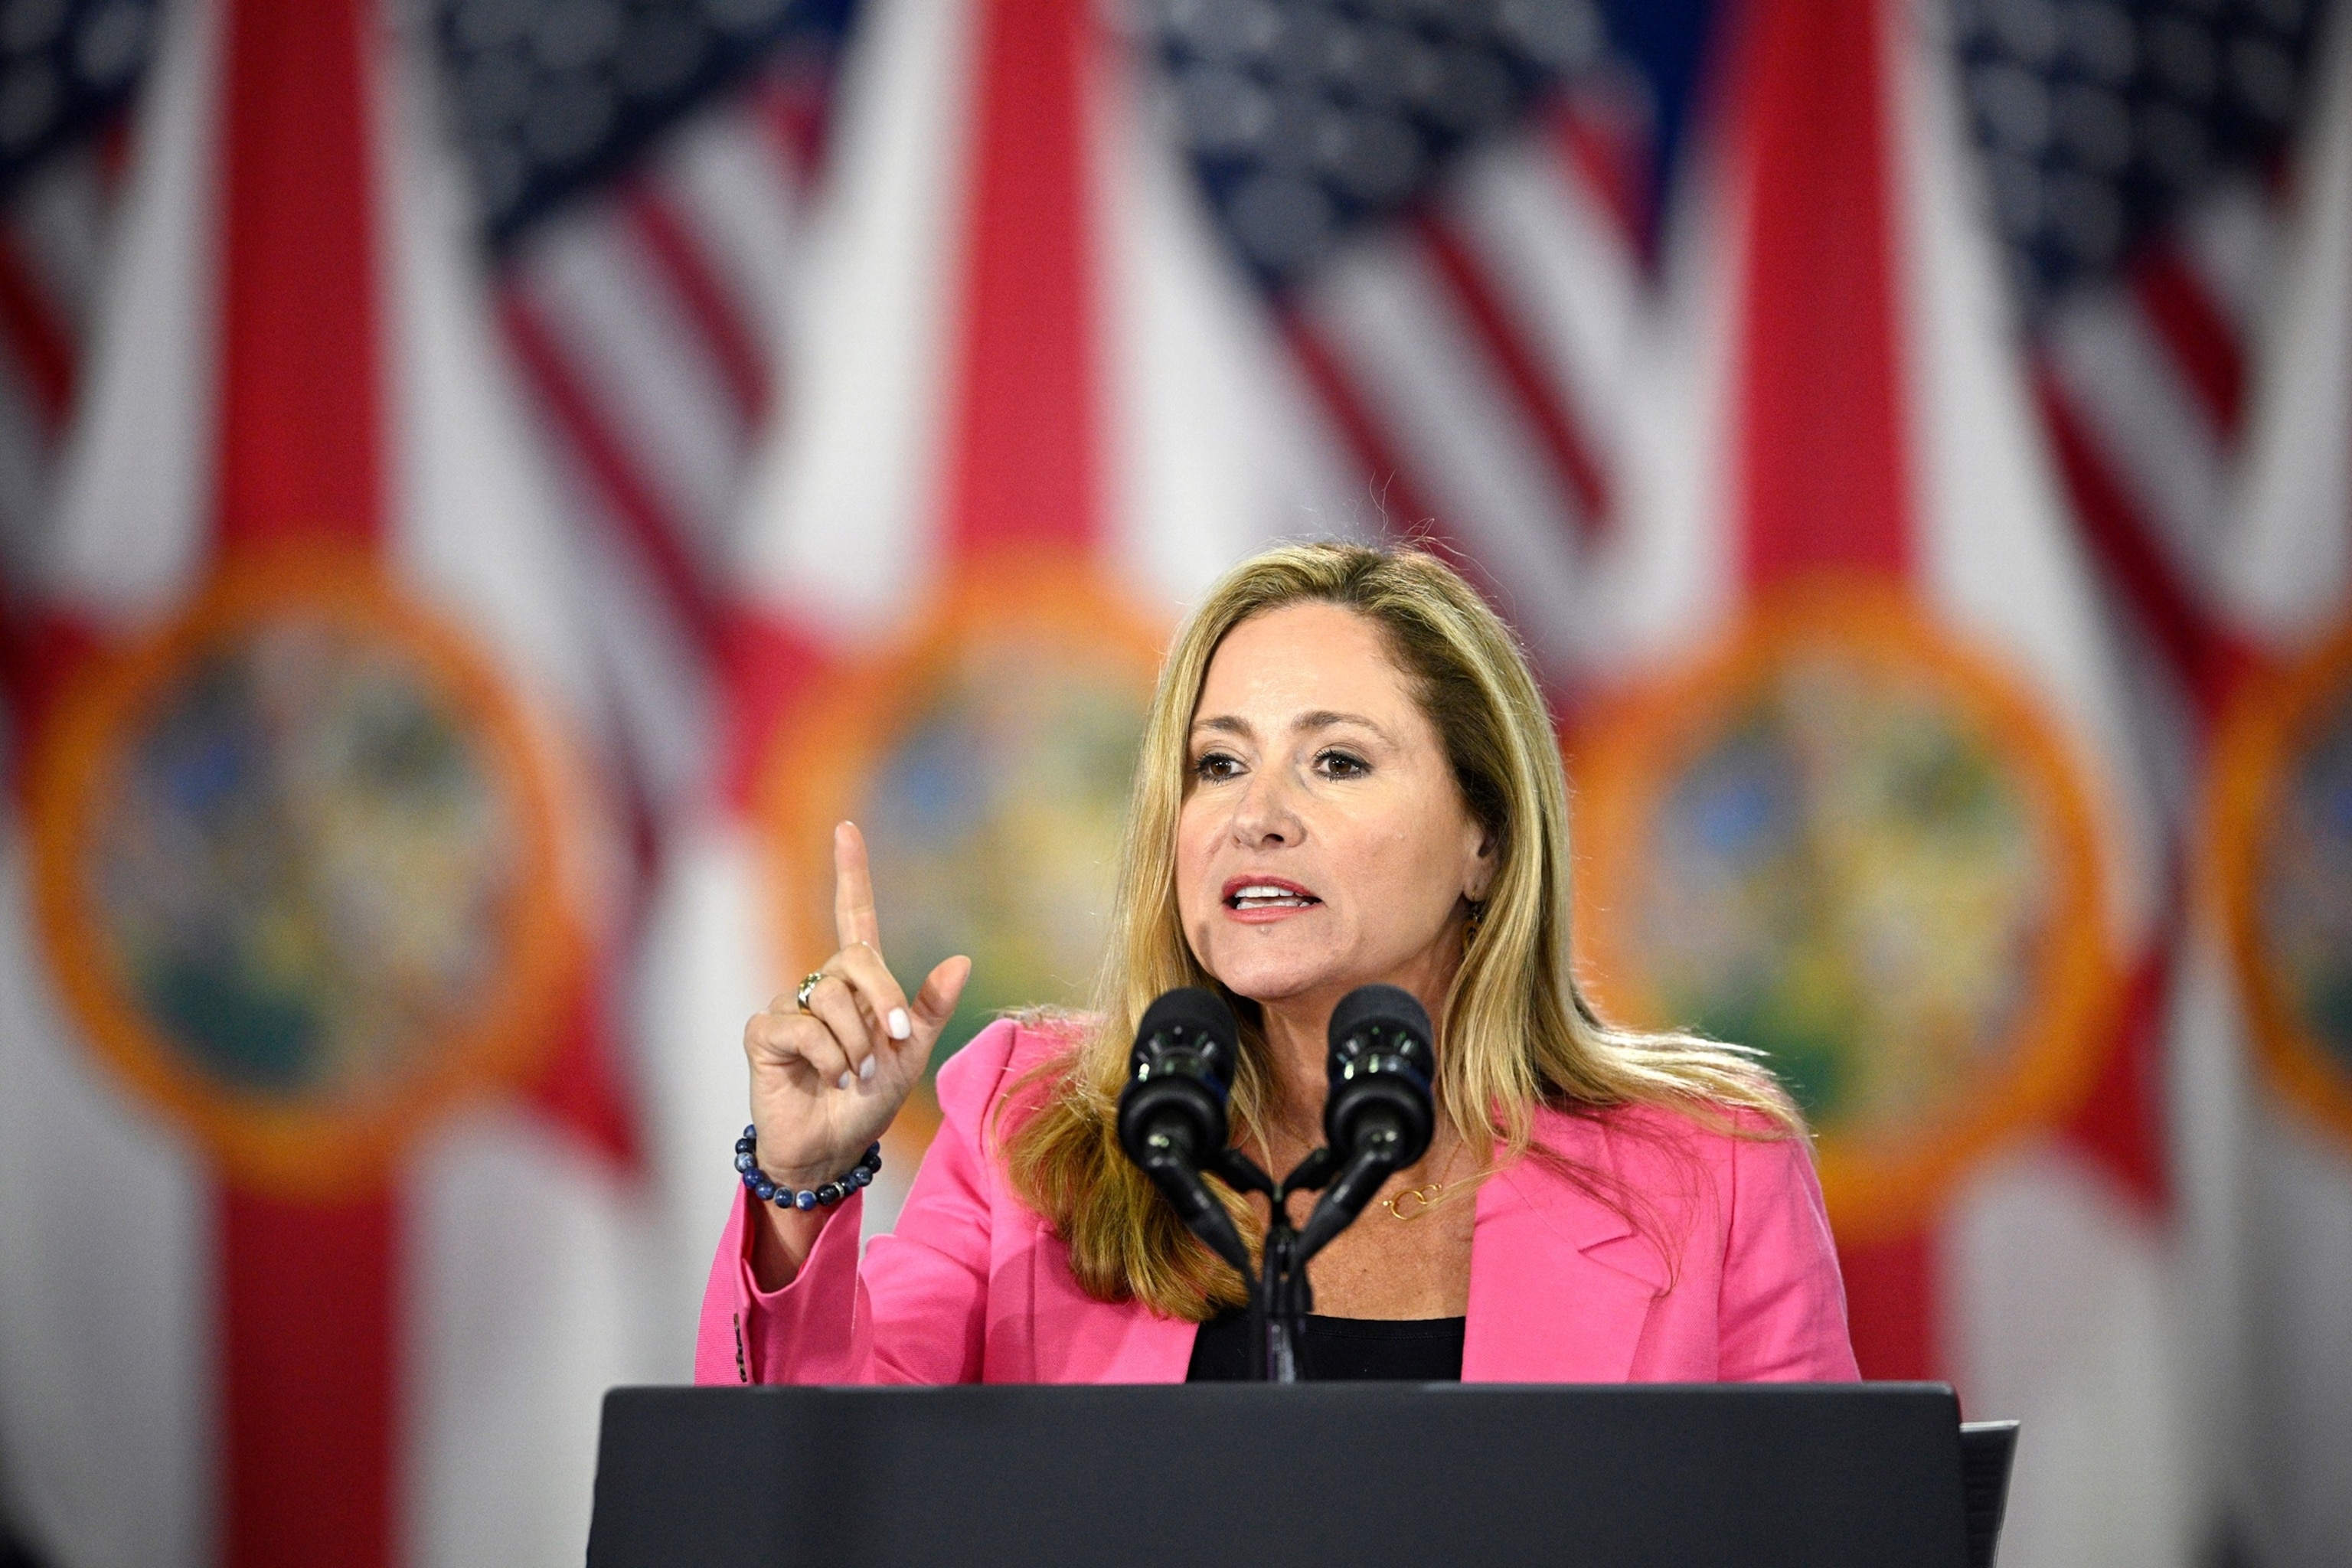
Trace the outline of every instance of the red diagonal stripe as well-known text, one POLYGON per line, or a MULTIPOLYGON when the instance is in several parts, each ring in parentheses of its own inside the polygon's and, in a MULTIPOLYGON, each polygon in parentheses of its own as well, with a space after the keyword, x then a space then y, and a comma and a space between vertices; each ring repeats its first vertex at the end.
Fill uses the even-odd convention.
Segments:
POLYGON ((2166 891, 2164 910, 2154 936, 2120 986, 2112 1026, 2102 1044, 2099 1073, 2089 1092, 2064 1128, 2066 1138, 2107 1169, 2125 1191, 2159 1213, 2169 1202, 2171 1183, 2164 1144, 2166 1122, 2162 1062, 2166 1014, 2176 963, 2186 936, 2186 879, 2176 868, 2166 891))
MULTIPOLYGON (((1736 494, 1746 580, 1756 592, 1814 573, 1861 574, 1907 583, 1913 557, 1900 342, 1890 119, 1881 68, 1898 0, 1766 0, 1748 12, 1738 36, 1738 124, 1748 180, 1738 327, 1736 494)), ((1935 1376, 1942 1363, 1941 1270, 1929 1227, 1840 1248, 1853 1345, 1865 1378, 1935 1376)))
POLYGON ((1619 102, 1626 94, 1605 89, 1578 91, 1559 103, 1546 121, 1554 154, 1566 173, 1593 196, 1606 211, 1628 251, 1645 259, 1654 232, 1645 137, 1630 106, 1619 102))
POLYGON ((740 813, 752 812, 762 769, 779 724, 786 722, 794 704, 827 665, 824 651, 786 616, 760 607, 743 607, 723 621, 717 658, 721 683, 730 697, 725 709, 729 721, 719 772, 723 798, 740 813))
POLYGON ((14 237, 0 229, 0 330, 29 390, 47 436, 59 432, 70 409, 76 376, 76 353, 71 333, 64 319, 33 272, 14 237))
POLYGON ((538 395, 596 484, 612 515, 621 523, 672 609, 706 648, 717 646, 716 613, 698 567, 687 549, 685 530, 638 468, 588 390, 587 384, 520 284, 509 281, 498 289, 497 308, 503 332, 538 395))
POLYGON ((2206 285, 2174 246, 2153 247, 2132 268, 2129 284, 2135 300, 2227 445, 2233 445, 2242 430, 2247 365, 2236 333, 2206 285))
POLYGON ((16 801, 22 802, 28 763, 42 742, 42 734, 58 700, 78 674, 103 653, 106 642, 96 626, 45 605, 28 609, 12 592, 0 598, 0 691, 8 704, 12 744, 5 748, 5 773, 0 774, 16 801))
POLYGON ((623 1172, 636 1173, 641 1157, 640 1137, 628 1085, 620 1062, 621 1043, 614 1038, 610 991, 603 975, 592 968, 577 983, 557 1048, 538 1078, 521 1086, 522 1098, 541 1111, 552 1125, 570 1131, 623 1172))
POLYGON ((2126 492, 2047 355, 2037 357, 2032 376, 2034 395, 2059 462, 2079 527, 2095 556, 2126 595, 2164 658, 2210 721, 2254 661, 2252 652, 2209 615, 2126 492))
POLYGON ((1579 510, 1572 521, 1585 533, 1596 532, 1607 519, 1611 499, 1604 473, 1566 402, 1529 351, 1482 263, 1443 219, 1426 210, 1416 216, 1415 231, 1481 346, 1503 375, 1562 488, 1579 510))
POLYGON ((1286 309, 1279 317, 1279 329, 1298 366, 1370 484, 1390 531, 1402 532, 1439 526, 1436 514, 1398 457, 1394 447, 1328 342, 1298 310, 1286 309))
POLYGON ((753 89, 753 106, 759 121, 783 165, 788 187, 797 189, 810 183, 824 160, 828 125, 828 85, 825 71, 807 59, 791 58, 760 76, 753 89))
POLYGON ((1308 318, 1296 308, 1284 308, 1276 323, 1294 360, 1368 481, 1389 534, 1438 552, 1477 586, 1498 609, 1508 605, 1508 597, 1447 526, 1399 457, 1396 447, 1339 353, 1308 318))
POLYGON ((698 331, 701 345, 717 369, 747 431, 759 430, 766 420, 772 387, 771 366, 758 335, 746 321, 699 238, 669 197, 646 184, 635 182, 624 194, 623 205, 636 237, 698 331))

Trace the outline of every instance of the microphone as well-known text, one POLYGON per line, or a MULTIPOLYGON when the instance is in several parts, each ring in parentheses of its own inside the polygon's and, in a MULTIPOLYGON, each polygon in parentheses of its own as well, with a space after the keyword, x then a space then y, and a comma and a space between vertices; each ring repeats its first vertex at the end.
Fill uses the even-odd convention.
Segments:
POLYGON ((1359 988, 1342 998, 1330 1021, 1325 1131, 1338 1172, 1300 1234, 1297 1255, 1303 1263, 1355 1219, 1391 1173, 1418 1160, 1430 1145, 1434 1125, 1432 1028, 1426 1011, 1415 997, 1397 986, 1376 984, 1359 988))
POLYGON ((1227 1102, 1238 1052, 1238 1028, 1224 1000, 1202 987, 1181 987, 1166 992, 1150 1005, 1140 1022, 1130 1058, 1130 1079, 1119 1095, 1116 1125, 1121 1150, 1152 1180, 1192 1231, 1248 1279, 1251 1275, 1249 1254, 1227 1211, 1206 1189, 1201 1168, 1218 1163, 1225 1153, 1229 1133, 1227 1102))

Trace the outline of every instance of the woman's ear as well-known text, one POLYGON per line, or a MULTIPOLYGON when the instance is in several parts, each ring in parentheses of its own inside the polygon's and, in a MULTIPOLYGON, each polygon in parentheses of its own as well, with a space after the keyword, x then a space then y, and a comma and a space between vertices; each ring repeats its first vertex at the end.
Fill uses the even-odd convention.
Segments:
POLYGON ((1498 869, 1496 835, 1482 826, 1477 829, 1479 836, 1464 889, 1465 896, 1474 903, 1484 903, 1498 869))

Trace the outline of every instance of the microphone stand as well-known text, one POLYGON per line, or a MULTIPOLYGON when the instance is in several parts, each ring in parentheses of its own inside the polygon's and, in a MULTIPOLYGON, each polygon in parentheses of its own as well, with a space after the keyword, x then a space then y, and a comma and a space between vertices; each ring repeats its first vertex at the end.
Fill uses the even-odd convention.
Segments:
POLYGON ((1312 1291, 1304 1268, 1307 1258, 1299 1249, 1299 1233, 1288 1218, 1287 1199, 1297 1192, 1322 1189, 1334 1173, 1334 1161, 1328 1148, 1317 1148, 1277 1184, 1240 1150, 1225 1149, 1212 1167, 1234 1190, 1259 1193, 1269 1200, 1270 1213, 1260 1268, 1255 1280, 1244 1274, 1250 1289, 1250 1342, 1262 1352, 1259 1368, 1261 1380, 1276 1383, 1297 1383, 1305 1317, 1312 1309, 1312 1291))
MULTIPOLYGON (((1201 1080, 1205 1059, 1218 1086, 1221 1058, 1170 1056, 1159 1034, 1139 1038, 1129 1086, 1120 1094, 1120 1146, 1162 1191, 1188 1227, 1240 1273, 1248 1294, 1250 1342, 1260 1352, 1258 1376, 1276 1384, 1299 1382, 1305 1319, 1313 1306, 1306 1263, 1355 1219, 1390 1173, 1427 1147, 1433 1131, 1427 1016, 1419 1001, 1392 986, 1373 985, 1353 990, 1335 1009, 1324 1124, 1327 1137, 1348 1146, 1345 1164, 1328 1143, 1310 1152, 1278 1184, 1240 1149, 1205 1149, 1229 1136, 1222 1096, 1202 1081, 1178 1083, 1171 1075, 1201 1080), (1234 1194, 1259 1194, 1269 1201, 1268 1223, 1256 1271, 1231 1215, 1202 1184, 1202 1174, 1217 1174, 1234 1194), (1303 1231, 1292 1224, 1286 1205, 1294 1194, 1324 1190, 1303 1231)), ((1153 1003, 1145 1022, 1160 1016, 1166 1036, 1181 1044, 1204 1014, 1219 1014, 1230 1032, 1229 1008, 1207 992, 1177 988, 1153 1003)), ((1206 1028, 1202 1037, 1233 1049, 1232 1037, 1206 1028)))

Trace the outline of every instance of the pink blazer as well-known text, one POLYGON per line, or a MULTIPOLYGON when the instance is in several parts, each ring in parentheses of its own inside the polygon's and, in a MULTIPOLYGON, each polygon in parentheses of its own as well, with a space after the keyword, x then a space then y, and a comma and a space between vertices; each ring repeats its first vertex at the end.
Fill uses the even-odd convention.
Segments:
MULTIPOLYGON (((1543 1113, 1538 1138, 1582 1169, 1612 1173, 1648 1211, 1643 1229, 1542 1162, 1524 1159, 1496 1172, 1476 1196, 1463 1366, 1465 1382, 1830 1381, 1856 1379, 1842 1284, 1818 1182, 1803 1142, 1733 1139, 1664 1112, 1628 1110, 1596 1118, 1543 1113)), ((892 1234, 876 1237, 859 1262, 859 1198, 839 1205, 793 1282, 775 1293, 755 1288, 747 1259, 748 1197, 740 1192, 714 1260, 701 1314, 696 1364, 698 1383, 1155 1383, 1184 1380, 1197 1328, 1134 1302, 1106 1304, 1083 1293, 1046 1223, 1014 1198, 982 1138, 1001 1093, 1056 1042, 1008 1021, 987 1027, 938 1075, 943 1121, 892 1234)))

